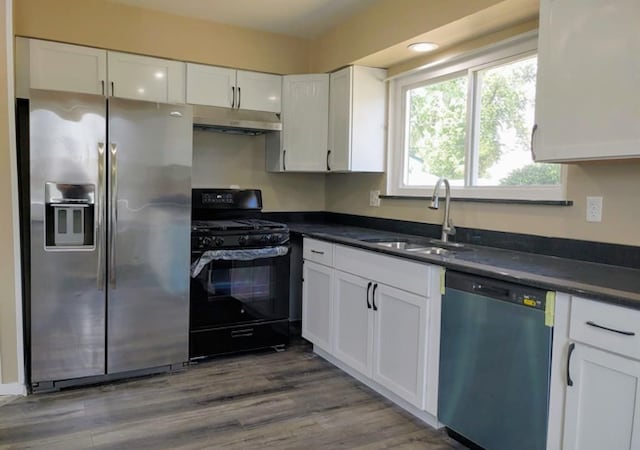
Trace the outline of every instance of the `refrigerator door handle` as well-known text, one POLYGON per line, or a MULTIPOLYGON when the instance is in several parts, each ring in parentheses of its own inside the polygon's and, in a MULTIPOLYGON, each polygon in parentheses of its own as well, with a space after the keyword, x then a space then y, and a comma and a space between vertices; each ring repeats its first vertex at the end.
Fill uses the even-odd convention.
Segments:
POLYGON ((97 288, 104 291, 105 267, 104 242, 105 233, 104 228, 105 180, 105 145, 102 141, 97 144, 98 154, 98 186, 96 200, 96 227, 97 255, 98 259, 97 268, 97 288))
POLYGON ((117 144, 111 143, 111 155, 110 162, 111 166, 110 171, 110 193, 109 204, 111 209, 110 213, 109 236, 109 283, 111 288, 116 288, 116 272, 115 268, 116 254, 117 217, 117 194, 118 190, 117 171, 117 144))

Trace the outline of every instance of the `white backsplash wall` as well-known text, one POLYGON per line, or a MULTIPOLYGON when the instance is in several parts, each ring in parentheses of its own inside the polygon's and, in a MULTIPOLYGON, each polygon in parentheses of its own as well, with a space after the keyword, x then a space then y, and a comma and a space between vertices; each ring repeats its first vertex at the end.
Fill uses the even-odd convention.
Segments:
POLYGON ((197 188, 227 188, 234 184, 242 188, 257 188, 262 190, 264 211, 322 211, 326 209, 325 192, 325 175, 308 173, 266 173, 265 168, 265 136, 248 136, 227 134, 195 128, 193 138, 193 154, 192 187, 197 188))

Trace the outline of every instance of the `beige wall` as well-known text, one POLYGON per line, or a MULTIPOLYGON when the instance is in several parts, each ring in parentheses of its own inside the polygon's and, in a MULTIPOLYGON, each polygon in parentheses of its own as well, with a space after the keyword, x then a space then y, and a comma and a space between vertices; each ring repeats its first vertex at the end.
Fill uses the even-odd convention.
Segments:
POLYGON ((0 0, 0 7, 0 208, 1 212, 0 217, 0 351, 2 365, 1 382, 4 384, 18 382, 18 369, 16 323, 16 308, 14 250, 12 194, 12 164, 9 129, 9 116, 6 54, 7 44, 6 37, 7 33, 6 24, 6 0, 0 0))
POLYGON ((308 41, 301 39, 187 18, 99 0, 17 0, 15 4, 15 35, 40 38, 175 59, 275 73, 307 73, 308 41))
MULTIPOLYGON (((640 160, 574 164, 567 166, 567 198, 574 201, 574 206, 568 207, 454 202, 451 213, 454 224, 464 227, 525 233, 546 236, 571 238, 631 245, 640 245, 640 234, 637 230, 640 222, 640 203, 637 199, 640 160), (586 211, 586 196, 603 196, 603 220, 599 223, 587 223, 585 219, 586 211)), ((327 210, 337 212, 432 223, 442 223, 442 211, 428 210, 426 200, 383 199, 379 208, 369 206, 369 190, 386 191, 386 177, 378 174, 330 174, 327 181, 327 210)), ((390 67, 388 72, 391 77, 427 64, 456 56, 536 28, 538 21, 529 21, 518 25, 465 42, 440 52, 418 58, 390 67)))
POLYGON ((470 15, 501 2, 503 0, 392 0, 379 0, 372 7, 340 24, 312 43, 310 69, 321 72, 330 71, 392 46, 470 15))
POLYGON ((242 136, 225 134, 209 131, 195 130, 194 135, 194 145, 192 178, 194 187, 217 187, 222 188, 238 185, 242 188, 262 188, 264 211, 320 211, 325 209, 325 176, 321 174, 269 173, 265 172, 265 136, 242 136))
MULTIPOLYGON (((637 227, 640 222, 640 203, 638 199, 638 176, 640 172, 640 161, 633 161, 568 165, 567 186, 568 199, 573 200, 575 205, 569 207, 453 202, 450 216, 456 226, 532 234, 544 236, 569 238, 640 246, 640 234, 637 227), (601 223, 587 223, 585 219, 586 211, 586 196, 603 196, 603 219, 601 223)), ((385 190, 384 175, 368 174, 332 174, 327 177, 327 210, 337 212, 431 223, 441 223, 443 212, 427 209, 427 200, 382 199, 380 207, 369 207, 369 190, 385 190)))

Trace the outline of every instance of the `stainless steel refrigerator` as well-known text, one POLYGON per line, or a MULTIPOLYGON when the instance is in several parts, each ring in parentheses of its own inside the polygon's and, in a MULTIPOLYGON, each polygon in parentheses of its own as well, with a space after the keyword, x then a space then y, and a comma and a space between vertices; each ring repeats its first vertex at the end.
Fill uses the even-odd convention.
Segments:
POLYGON ((23 241, 27 243, 30 253, 26 255, 28 330, 30 382, 33 390, 47 390, 74 384, 169 369, 188 360, 188 337, 192 128, 191 107, 109 98, 99 96, 31 90, 27 114, 18 107, 19 137, 22 164, 28 166, 29 184, 23 182, 24 211, 23 241))

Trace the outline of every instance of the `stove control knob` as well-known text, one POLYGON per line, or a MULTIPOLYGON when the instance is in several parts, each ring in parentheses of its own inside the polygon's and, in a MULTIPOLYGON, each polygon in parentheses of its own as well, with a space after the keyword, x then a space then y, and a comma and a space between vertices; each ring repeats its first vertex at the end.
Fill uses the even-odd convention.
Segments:
POLYGON ((221 247, 224 243, 224 239, 221 237, 216 237, 214 240, 214 245, 217 247, 221 247))
POLYGON ((272 236, 270 235, 262 235, 260 239, 260 243, 265 244, 269 243, 272 239, 272 236))
POLYGON ((276 243, 280 241, 281 238, 280 235, 274 234, 276 235, 271 235, 270 240, 272 243, 276 243))
POLYGON ((200 239, 201 247, 207 247, 211 246, 212 242, 212 238, 207 236, 208 237, 203 237, 200 239))
POLYGON ((239 236, 238 239, 238 244, 241 245, 246 245, 248 241, 248 236, 239 236))

